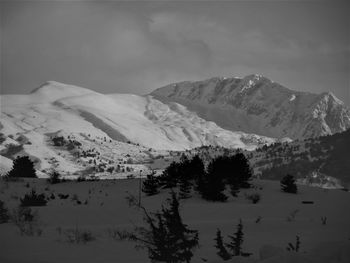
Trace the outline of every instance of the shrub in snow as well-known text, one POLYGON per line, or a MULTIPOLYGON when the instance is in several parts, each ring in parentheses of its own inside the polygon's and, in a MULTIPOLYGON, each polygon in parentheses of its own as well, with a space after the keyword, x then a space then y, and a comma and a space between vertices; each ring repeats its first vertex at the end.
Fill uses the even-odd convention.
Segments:
POLYGON ((35 206, 46 206, 47 202, 46 198, 44 194, 37 194, 35 190, 33 188, 32 190, 29 194, 25 194, 24 198, 21 198, 20 201, 22 207, 35 206))
POLYGON ((255 223, 260 223, 262 219, 261 215, 260 217, 259 215, 255 221, 255 223))
POLYGON ((0 200, 0 224, 8 222, 9 219, 8 210, 5 206, 3 201, 0 200))
POLYGON ((285 176, 284 176, 280 182, 281 186, 281 190, 284 192, 291 193, 297 193, 297 186, 295 182, 295 178, 292 175, 288 174, 285 176))
POLYGON ((287 250, 289 251, 293 251, 298 252, 300 248, 300 237, 298 236, 296 236, 296 239, 295 244, 289 243, 288 242, 287 250))
POLYGON ((48 182, 52 184, 56 184, 61 182, 60 174, 56 171, 52 171, 54 172, 50 173, 48 180, 48 182))
POLYGON ((69 243, 84 244, 85 244, 88 242, 94 241, 96 239, 93 235, 91 231, 87 230, 82 230, 77 227, 74 229, 60 230, 60 233, 64 235, 66 239, 69 243))
POLYGON ((39 236, 42 234, 42 230, 43 229, 39 228, 38 217, 37 213, 32 211, 31 208, 27 207, 21 207, 21 206, 15 209, 14 209, 10 215, 10 219, 19 230, 21 235, 26 235, 31 236, 35 235, 39 236))
POLYGON ((33 162, 30 160, 28 156, 24 156, 20 157, 18 156, 13 162, 13 166, 11 170, 7 173, 7 177, 12 178, 27 177, 32 178, 36 178, 36 171, 35 171, 33 162))
POLYGON ((254 204, 258 203, 260 201, 261 197, 259 193, 255 193, 251 194, 247 194, 246 196, 246 199, 249 200, 254 204))
POLYGON ((290 222, 295 220, 296 214, 300 211, 297 209, 295 210, 293 210, 287 217, 287 221, 290 222))

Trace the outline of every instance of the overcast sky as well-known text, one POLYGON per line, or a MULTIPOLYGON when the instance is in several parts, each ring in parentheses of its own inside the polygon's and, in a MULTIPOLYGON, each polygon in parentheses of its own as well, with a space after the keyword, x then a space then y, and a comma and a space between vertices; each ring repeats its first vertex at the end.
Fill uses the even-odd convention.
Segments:
POLYGON ((243 76, 254 73, 261 74, 291 89, 314 92, 330 91, 350 106, 350 10, 349 1, 315 1, 248 1, 243 2, 177 1, 136 2, 96 1, 15 1, 1 2, 1 93, 27 93, 47 80, 53 80, 85 87, 104 93, 122 92, 127 93, 145 94, 163 85, 184 80, 199 80, 216 76, 243 76))

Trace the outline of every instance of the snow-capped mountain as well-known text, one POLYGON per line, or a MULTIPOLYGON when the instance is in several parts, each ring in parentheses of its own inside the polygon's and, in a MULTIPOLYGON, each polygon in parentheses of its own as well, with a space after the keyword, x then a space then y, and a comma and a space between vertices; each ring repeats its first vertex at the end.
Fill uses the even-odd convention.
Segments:
POLYGON ((0 143, 0 154, 8 158, 13 158, 18 154, 27 154, 36 159, 38 168, 42 170, 49 169, 54 165, 58 170, 67 171, 80 171, 86 169, 92 165, 99 166, 98 162, 110 164, 119 161, 123 164, 127 161, 133 163, 141 163, 148 159, 152 159, 151 155, 156 155, 172 150, 183 150, 204 145, 218 145, 235 148, 253 149, 260 145, 275 142, 272 138, 239 132, 235 132, 222 129, 213 122, 204 120, 177 102, 165 104, 151 96, 140 96, 129 94, 113 94, 105 95, 83 88, 51 81, 34 90, 30 95, 1 95, 0 143), (90 155, 99 156, 99 161, 89 159, 90 155))
POLYGON ((196 113, 204 119, 214 122, 224 129, 235 131, 239 130, 244 132, 253 133, 276 138, 288 137, 294 139, 320 136, 344 131, 350 127, 350 110, 338 99, 331 93, 314 94, 310 93, 293 91, 260 75, 250 75, 243 78, 225 78, 217 77, 202 81, 192 82, 188 81, 172 84, 158 89, 150 93, 153 97, 166 103, 171 102, 178 102, 196 113))

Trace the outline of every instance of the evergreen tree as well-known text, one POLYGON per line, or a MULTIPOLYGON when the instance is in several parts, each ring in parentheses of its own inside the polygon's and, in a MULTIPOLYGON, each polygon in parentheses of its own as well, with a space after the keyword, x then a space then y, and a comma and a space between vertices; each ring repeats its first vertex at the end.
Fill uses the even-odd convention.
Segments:
POLYGON ((182 221, 179 211, 179 202, 175 192, 171 192, 171 197, 168 201, 171 207, 167 208, 162 207, 162 211, 168 231, 168 242, 174 245, 176 249, 175 258, 178 260, 173 262, 189 262, 193 256, 193 249, 198 246, 198 242, 199 240, 198 235, 198 231, 188 229, 186 225, 182 221))
POLYGON ((200 176, 204 175, 205 171, 204 163, 203 162, 199 156, 200 155, 196 155, 191 159, 190 164, 191 162, 191 173, 193 178, 195 179, 199 177, 200 176))
POLYGON ((186 199, 190 197, 192 186, 191 182, 187 178, 183 177, 180 180, 180 194, 179 194, 181 199, 186 199))
POLYGON ((237 230, 234 234, 233 236, 229 236, 229 237, 231 240, 231 242, 225 245, 231 250, 232 254, 232 256, 238 256, 242 255, 243 234, 243 225, 241 220, 240 220, 238 225, 237 226, 237 230))
POLYGON ((166 167, 162 174, 159 178, 160 185, 161 185, 165 188, 173 188, 177 186, 178 180, 179 168, 179 164, 175 162, 173 162, 167 167, 166 167))
POLYGON ((28 156, 24 156, 20 157, 18 156, 13 162, 13 166, 11 170, 8 172, 7 176, 11 178, 27 177, 32 178, 36 178, 36 171, 35 171, 33 162, 30 160, 28 156))
POLYGON ((217 250, 217 255, 225 261, 230 259, 231 257, 231 256, 227 250, 224 245, 222 236, 221 235, 221 231, 218 229, 217 228, 216 238, 214 239, 216 243, 215 246, 216 247, 218 251, 217 250))
POLYGON ((223 193, 226 187, 225 183, 223 179, 216 168, 218 167, 217 162, 213 161, 208 165, 208 170, 206 174, 203 178, 199 191, 202 197, 207 200, 214 201, 219 201, 223 202, 227 200, 227 196, 223 193))
POLYGON ((131 239, 140 242, 142 247, 148 248, 149 257, 152 262, 169 262, 173 263, 182 262, 189 262, 193 256, 193 249, 198 246, 198 231, 188 229, 186 225, 182 221, 179 211, 179 202, 175 193, 173 191, 169 200, 168 198, 169 208, 162 207, 161 212, 157 212, 154 216, 149 215, 146 209, 142 207, 145 216, 145 220, 149 227, 149 229, 143 228, 136 229, 140 236, 132 235, 131 239))
POLYGON ((239 183, 239 187, 248 188, 250 187, 250 182, 252 175, 252 171, 250 167, 248 159, 247 159, 243 153, 238 153, 232 157, 232 164, 235 176, 238 180, 233 180, 239 183))
POLYGON ((295 182, 295 180, 293 176, 289 174, 287 174, 287 175, 283 177, 281 181, 280 180, 281 189, 283 192, 292 193, 297 193, 297 186, 295 182))
POLYGON ((154 195, 159 193, 158 186, 159 188, 159 184, 157 178, 153 175, 155 174, 149 174, 148 173, 147 178, 143 183, 142 191, 147 195, 149 196, 154 195))

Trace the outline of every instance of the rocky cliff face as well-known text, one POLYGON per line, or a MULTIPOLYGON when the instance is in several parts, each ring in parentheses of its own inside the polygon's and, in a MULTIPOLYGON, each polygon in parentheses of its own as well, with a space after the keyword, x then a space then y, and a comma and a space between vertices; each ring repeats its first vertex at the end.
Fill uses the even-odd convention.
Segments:
POLYGON ((174 101, 184 105, 204 119, 213 121, 223 128, 235 131, 241 131, 278 138, 288 137, 293 139, 320 136, 344 131, 350 127, 350 110, 338 99, 331 93, 314 94, 310 93, 293 91, 260 75, 250 75, 243 78, 223 78, 217 77, 202 81, 191 82, 187 81, 173 84, 160 88, 151 93, 155 98, 164 102, 174 101))

